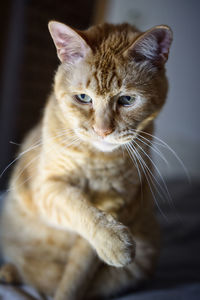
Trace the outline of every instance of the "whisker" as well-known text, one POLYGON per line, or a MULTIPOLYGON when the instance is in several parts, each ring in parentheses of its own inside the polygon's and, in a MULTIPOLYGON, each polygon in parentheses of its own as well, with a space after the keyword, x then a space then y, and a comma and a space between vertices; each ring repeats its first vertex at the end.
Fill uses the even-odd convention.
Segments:
MULTIPOLYGON (((17 182, 17 181, 23 173, 33 162, 37 160, 40 155, 39 153, 38 155, 37 155, 32 159, 30 160, 28 164, 26 164, 24 168, 21 170, 20 171, 16 178, 15 177, 14 184, 18 183, 17 182)), ((14 186, 13 189, 11 186, 11 188, 6 191, 9 191, 14 190, 14 186)), ((24 182, 19 185, 18 186, 18 187, 22 185, 24 182)))
POLYGON ((142 178, 141 174, 136 158, 132 152, 131 152, 129 144, 126 144, 124 145, 127 151, 128 152, 130 157, 133 162, 133 163, 136 167, 138 174, 141 186, 142 184, 142 178))
POLYGON ((155 144, 157 144, 161 146, 166 148, 167 149, 172 153, 179 163, 183 169, 186 176, 189 182, 191 182, 191 178, 188 171, 186 167, 181 159, 173 149, 165 142, 159 138, 154 135, 151 134, 141 130, 138 131, 142 133, 143 133, 153 138, 158 141, 160 142, 155 144))
POLYGON ((167 217, 162 210, 159 205, 153 190, 151 186, 151 183, 153 184, 155 189, 157 190, 157 188, 150 175, 149 172, 147 174, 148 169, 146 164, 137 150, 134 146, 135 145, 131 145, 133 148, 133 150, 138 157, 138 160, 140 164, 146 179, 151 192, 153 198, 159 211, 164 218, 168 221, 168 218, 167 217), (151 179, 151 182, 150 181, 151 179))
POLYGON ((149 147, 156 153, 157 153, 166 164, 168 167, 169 165, 169 163, 161 152, 153 143, 154 142, 152 142, 145 138, 141 135, 140 134, 138 138, 138 136, 134 139, 138 140, 149 147), (143 141, 142 139, 146 140, 148 142, 143 141))
POLYGON ((154 162, 151 158, 144 150, 139 144, 135 142, 136 144, 141 150, 150 161, 156 170, 160 177, 164 185, 169 196, 170 196, 168 190, 168 189, 161 173, 160 172, 160 171, 157 166, 156 166, 154 162))
POLYGON ((80 138, 76 137, 76 139, 75 139, 69 144, 65 144, 66 147, 68 147, 72 145, 77 144, 75 143, 80 141, 80 138))
MULTIPOLYGON (((16 158, 7 165, 1 173, 0 176, 1 179, 3 175, 7 170, 7 169, 13 165, 16 161, 22 157, 22 156, 30 151, 31 151, 43 144, 43 139, 41 138, 38 140, 27 149, 24 151, 18 154, 16 158)), ((58 137, 65 136, 68 131, 68 130, 65 129, 66 130, 60 131, 59 130, 59 134, 52 137, 49 137, 45 139, 47 140, 54 139, 58 137), (64 133, 61 133, 62 132, 64 133)), ((69 131, 73 131, 72 132, 74 131, 70 130, 69 131)))
POLYGON ((7 165, 5 169, 4 169, 0 175, 0 179, 1 178, 8 168, 12 165, 25 154, 30 151, 38 147, 40 145, 36 145, 32 147, 31 147, 28 149, 20 153, 12 162, 7 165))
POLYGON ((9 141, 9 143, 15 145, 19 146, 22 145, 13 141, 9 141))
POLYGON ((136 167, 138 174, 140 182, 141 194, 141 200, 143 203, 143 187, 142 178, 139 166, 137 162, 137 156, 134 155, 134 153, 132 153, 130 147, 128 143, 124 145, 133 163, 136 167))
MULTIPOLYGON (((163 198, 168 200, 171 207, 172 208, 176 210, 176 208, 173 201, 172 197, 169 191, 166 183, 163 177, 160 172, 160 171, 155 164, 151 158, 147 154, 142 147, 141 147, 135 142, 136 144, 148 158, 149 159, 156 170, 160 178, 163 185, 164 185, 164 189, 157 180, 155 176, 153 174, 149 168, 149 171, 153 179, 155 180, 159 187, 163 195, 163 197, 160 193, 158 189, 153 182, 155 189, 156 187, 157 192, 162 199, 164 199, 163 198), (165 191, 167 195, 167 197, 165 197, 165 196, 165 191)), ((153 144, 150 140, 146 138, 142 135, 138 134, 139 136, 148 142, 148 143, 153 144)), ((176 214, 178 219, 182 222, 179 214, 177 212, 176 214)), ((139 140, 142 142, 143 142, 140 138, 139 140)), ((160 152, 158 148, 156 149, 160 152)), ((145 145, 146 143, 148 147, 148 145, 146 142, 145 145)), ((137 139, 137 138, 138 137, 134 138, 137 139)))
MULTIPOLYGON (((17 184, 17 181, 23 173, 32 163, 36 161, 41 154, 39 153, 38 155, 34 157, 30 162, 29 160, 29 163, 25 165, 25 167, 21 170, 20 171, 16 178, 15 179, 13 185, 17 184)), ((26 180, 16 186, 18 187, 22 186, 22 185, 30 180, 33 176, 31 176, 26 179, 26 180)), ((75 140, 70 143, 67 145, 65 146, 69 146, 68 147, 72 145, 73 143, 79 141, 79 139, 75 140)), ((14 186, 12 187, 11 188, 6 191, 8 192, 16 189, 15 188, 15 187, 14 186)), ((51 147, 51 148, 48 149, 46 153, 47 153, 51 152, 49 151, 56 150, 51 147)))
POLYGON ((157 172, 164 186, 164 190, 163 188, 159 182, 156 178, 153 173, 147 165, 145 162, 147 169, 148 167, 148 170, 153 178, 156 182, 160 188, 164 196, 164 200, 165 198, 165 192, 167 193, 169 201, 169 203, 172 203, 173 202, 167 186, 165 181, 162 175, 157 167, 151 158, 144 150, 141 146, 136 143, 137 142, 133 140, 132 142, 134 142, 140 149, 149 160, 152 164, 157 172))

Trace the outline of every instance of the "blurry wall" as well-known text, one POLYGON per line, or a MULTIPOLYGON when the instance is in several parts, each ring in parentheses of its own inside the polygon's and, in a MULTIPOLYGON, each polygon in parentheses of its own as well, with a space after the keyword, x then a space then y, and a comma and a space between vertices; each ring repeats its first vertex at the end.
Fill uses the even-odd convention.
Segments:
MULTIPOLYGON (((200 0, 143 0, 110 0, 105 18, 106 21, 114 23, 127 22, 134 24, 141 30, 146 30, 156 25, 165 24, 169 25, 172 29, 174 33, 174 39, 169 58, 166 66, 170 87, 167 102, 156 123, 156 136, 160 137, 172 147, 183 161, 192 177, 200 177, 200 133, 200 84, 199 80, 200 68, 199 60, 200 46, 200 20, 199 16, 200 8, 200 0)), ((169 151, 164 151, 166 157, 169 162, 169 168, 159 160, 155 161, 164 176, 183 176, 183 169, 178 162, 169 151)))

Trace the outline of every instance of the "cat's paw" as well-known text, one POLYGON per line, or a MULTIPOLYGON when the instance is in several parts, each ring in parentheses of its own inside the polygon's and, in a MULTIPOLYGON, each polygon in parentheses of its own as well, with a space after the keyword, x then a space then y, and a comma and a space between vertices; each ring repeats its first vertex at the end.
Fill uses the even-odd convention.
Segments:
POLYGON ((123 267, 129 264, 133 261, 135 254, 135 243, 129 229, 122 224, 116 221, 112 216, 108 215, 105 219, 100 222, 95 236, 95 243, 94 245, 99 256, 104 262, 112 266, 119 267, 123 267))

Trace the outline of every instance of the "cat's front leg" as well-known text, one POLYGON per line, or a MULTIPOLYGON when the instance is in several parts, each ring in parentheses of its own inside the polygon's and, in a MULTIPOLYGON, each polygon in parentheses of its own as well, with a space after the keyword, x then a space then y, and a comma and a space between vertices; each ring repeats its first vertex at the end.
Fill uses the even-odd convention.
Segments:
POLYGON ((87 240, 95 249, 101 259, 108 264, 117 267, 122 267, 132 262, 134 257, 135 251, 133 238, 127 227, 126 227, 109 214, 100 210, 92 205, 87 196, 78 188, 60 180, 48 180, 43 184, 42 193, 36 200, 38 207, 38 211, 43 219, 50 225, 58 227, 62 229, 69 229, 75 231, 87 240))
POLYGON ((83 238, 79 237, 76 242, 73 246, 70 251, 62 278, 57 288, 56 292, 54 296, 54 300, 68 300, 85 299, 84 297, 86 292, 89 288, 97 270, 100 264, 100 262, 95 252, 92 248, 90 244, 83 238))

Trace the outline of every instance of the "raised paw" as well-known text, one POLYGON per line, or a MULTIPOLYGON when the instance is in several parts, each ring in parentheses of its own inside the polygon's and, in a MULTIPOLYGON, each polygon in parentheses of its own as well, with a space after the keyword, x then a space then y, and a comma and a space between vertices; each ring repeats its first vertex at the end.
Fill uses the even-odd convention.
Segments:
POLYGON ((135 254, 135 243, 129 229, 122 224, 118 222, 111 216, 107 215, 106 219, 104 218, 98 225, 95 237, 95 242, 94 246, 96 249, 97 253, 102 260, 106 263, 112 266, 118 267, 122 267, 128 265, 133 261, 135 254))

